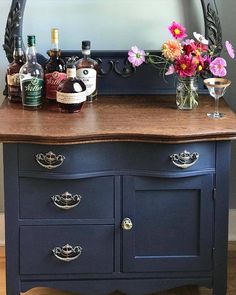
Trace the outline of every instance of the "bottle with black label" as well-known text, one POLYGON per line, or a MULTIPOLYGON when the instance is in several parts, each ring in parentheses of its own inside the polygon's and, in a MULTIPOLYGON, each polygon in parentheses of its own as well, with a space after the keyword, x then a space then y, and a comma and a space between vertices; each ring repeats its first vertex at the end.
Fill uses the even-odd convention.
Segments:
POLYGON ((82 41, 82 50, 83 58, 79 59, 77 63, 77 77, 83 81, 85 83, 87 91, 87 101, 89 102, 93 102, 97 97, 97 77, 98 63, 90 57, 90 52, 91 42, 89 41, 82 41))
POLYGON ((59 48, 59 31, 56 27, 51 30, 51 44, 52 42, 50 53, 49 51, 50 58, 45 65, 45 96, 48 101, 52 102, 56 102, 56 98, 57 88, 61 81, 65 79, 66 77, 66 67, 65 63, 61 57, 61 51, 59 48))
POLYGON ((22 95, 22 103, 24 108, 32 109, 32 110, 40 108, 43 102, 44 73, 41 64, 37 63, 35 43, 36 43, 36 39, 34 35, 30 35, 27 39, 28 43, 26 54, 26 63, 21 67, 20 72, 20 80, 22 95))
POLYGON ((7 79, 8 99, 12 102, 22 102, 22 97, 21 93, 20 84, 19 72, 25 61, 24 60, 24 53, 22 49, 22 40, 21 36, 15 36, 14 41, 13 62, 9 64, 8 68, 7 69, 7 79))
POLYGON ((57 97, 56 99, 62 112, 66 112, 70 113, 79 112, 81 109, 83 105, 86 100, 86 87, 82 80, 76 77, 76 67, 75 60, 72 58, 67 64, 67 78, 60 83, 57 89, 57 97))

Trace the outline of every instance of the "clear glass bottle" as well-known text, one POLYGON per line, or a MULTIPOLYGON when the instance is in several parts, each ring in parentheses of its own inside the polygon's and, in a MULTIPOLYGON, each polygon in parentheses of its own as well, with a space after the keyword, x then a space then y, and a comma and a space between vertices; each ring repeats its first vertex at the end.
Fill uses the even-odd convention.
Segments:
POLYGON ((22 37, 17 35, 14 39, 14 41, 13 62, 9 64, 8 68, 7 69, 7 79, 8 99, 12 102, 22 102, 22 98, 20 86, 20 82, 19 73, 20 69, 24 63, 24 53, 22 49, 22 37))
POLYGON ((20 80, 22 95, 22 103, 24 108, 32 109, 36 109, 40 108, 43 102, 44 78, 44 74, 42 66, 37 62, 36 51, 35 44, 36 40, 34 35, 29 35, 27 39, 28 43, 26 54, 26 63, 21 67, 20 72, 20 80))
POLYGON ((98 63, 90 57, 90 53, 91 43, 90 41, 82 41, 82 50, 83 58, 79 59, 77 63, 77 77, 82 80, 85 84, 87 89, 87 101, 89 102, 93 102, 97 97, 97 79, 98 63))
POLYGON ((83 105, 86 100, 86 87, 82 80, 81 80, 76 77, 76 68, 75 61, 71 60, 67 65, 67 78, 60 83, 57 89, 57 101, 62 112, 66 112, 70 113, 79 112, 81 109, 83 105))
POLYGON ((61 81, 65 79, 66 77, 66 66, 64 61, 61 57, 61 51, 59 48, 59 31, 56 27, 51 30, 51 42, 52 44, 50 52, 49 51, 50 59, 46 62, 45 67, 45 96, 48 101, 52 102, 56 102, 56 98, 57 88, 61 81))

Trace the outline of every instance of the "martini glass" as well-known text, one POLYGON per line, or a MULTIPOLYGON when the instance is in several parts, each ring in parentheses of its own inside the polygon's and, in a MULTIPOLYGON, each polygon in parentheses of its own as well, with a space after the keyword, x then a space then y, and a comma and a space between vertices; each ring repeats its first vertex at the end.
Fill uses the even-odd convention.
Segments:
POLYGON ((208 89, 211 96, 214 97, 215 101, 215 111, 211 113, 207 113, 207 116, 211 118, 220 118, 224 117, 224 114, 219 112, 219 99, 224 95, 227 88, 231 83, 231 81, 227 79, 223 78, 209 78, 204 80, 204 83, 208 89))

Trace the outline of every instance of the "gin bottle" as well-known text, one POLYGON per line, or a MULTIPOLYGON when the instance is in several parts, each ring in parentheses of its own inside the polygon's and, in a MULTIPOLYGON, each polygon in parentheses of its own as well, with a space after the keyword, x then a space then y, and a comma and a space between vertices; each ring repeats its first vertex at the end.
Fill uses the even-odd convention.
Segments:
POLYGON ((20 72, 20 82, 22 94, 22 103, 24 108, 32 109, 36 109, 40 108, 43 102, 43 94, 44 78, 44 74, 42 66, 37 62, 35 43, 36 41, 34 34, 27 37, 28 45, 26 52, 26 63, 21 67, 20 72))

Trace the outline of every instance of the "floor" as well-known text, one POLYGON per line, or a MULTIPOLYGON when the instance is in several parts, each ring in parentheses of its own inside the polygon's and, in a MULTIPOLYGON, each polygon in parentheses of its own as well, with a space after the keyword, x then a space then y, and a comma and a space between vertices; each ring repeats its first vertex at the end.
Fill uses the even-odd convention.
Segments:
MULTIPOLYGON (((227 295, 236 295, 236 242, 229 242, 229 255, 228 272, 228 290, 227 295)), ((189 287, 183 287, 177 288, 172 290, 158 293, 158 295, 211 295, 211 291, 205 288, 189 287)), ((5 286, 5 267, 4 248, 0 246, 0 295, 6 295, 5 286)), ((25 293, 25 295, 71 295, 75 293, 61 292, 61 291, 44 288, 35 288, 25 293)))

